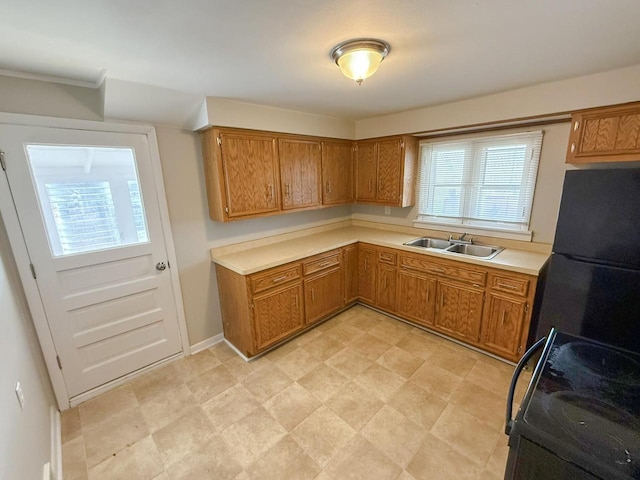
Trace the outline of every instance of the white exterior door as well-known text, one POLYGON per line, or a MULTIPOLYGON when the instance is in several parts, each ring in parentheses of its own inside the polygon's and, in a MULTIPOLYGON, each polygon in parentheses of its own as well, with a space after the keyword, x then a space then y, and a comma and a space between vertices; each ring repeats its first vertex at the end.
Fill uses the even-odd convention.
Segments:
POLYGON ((0 150, 5 151, 6 173, 56 352, 60 361, 65 384, 70 398, 180 352, 182 348, 175 298, 168 269, 167 250, 162 225, 147 136, 143 134, 118 133, 38 127, 0 125, 0 150))

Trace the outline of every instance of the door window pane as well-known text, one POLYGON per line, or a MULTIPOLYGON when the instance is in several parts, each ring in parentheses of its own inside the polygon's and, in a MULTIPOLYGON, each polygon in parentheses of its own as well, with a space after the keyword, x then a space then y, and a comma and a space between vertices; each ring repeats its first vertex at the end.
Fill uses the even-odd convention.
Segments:
POLYGON ((51 249, 54 256, 68 255, 124 246, 149 241, 142 196, 140 191, 133 150, 129 148, 45 145, 27 145, 26 149, 51 249))

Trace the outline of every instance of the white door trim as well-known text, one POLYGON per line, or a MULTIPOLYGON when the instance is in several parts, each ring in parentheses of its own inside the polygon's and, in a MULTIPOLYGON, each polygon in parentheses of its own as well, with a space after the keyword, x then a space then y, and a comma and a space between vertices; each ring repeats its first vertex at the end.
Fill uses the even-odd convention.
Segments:
MULTIPOLYGON (((168 210, 156 134, 153 126, 133 124, 121 124, 6 113, 0 112, 0 124, 32 126, 123 133, 134 133, 147 135, 155 185, 157 190, 161 221, 166 241, 167 256, 171 266, 169 270, 175 301, 183 355, 189 355, 190 349, 178 272, 178 267, 168 210)), ((64 410, 70 408, 70 400, 63 376, 58 366, 57 355, 38 288, 30 268, 31 262, 6 176, 3 171, 0 175, 0 208, 20 277, 31 313, 59 409, 64 410)), ((13 159, 5 159, 9 165, 13 159)))

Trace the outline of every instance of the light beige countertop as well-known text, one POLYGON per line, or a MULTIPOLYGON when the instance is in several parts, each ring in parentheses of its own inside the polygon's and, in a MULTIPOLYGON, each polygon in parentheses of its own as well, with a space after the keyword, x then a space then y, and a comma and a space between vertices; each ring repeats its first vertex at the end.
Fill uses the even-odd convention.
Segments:
POLYGON ((490 267, 537 276, 549 257, 548 253, 543 253, 507 248, 489 260, 430 249, 402 245, 420 235, 358 226, 347 226, 309 235, 225 254, 216 249, 211 249, 211 258, 213 262, 242 275, 246 275, 301 259, 360 241, 380 246, 394 248, 410 252, 483 266, 490 267))

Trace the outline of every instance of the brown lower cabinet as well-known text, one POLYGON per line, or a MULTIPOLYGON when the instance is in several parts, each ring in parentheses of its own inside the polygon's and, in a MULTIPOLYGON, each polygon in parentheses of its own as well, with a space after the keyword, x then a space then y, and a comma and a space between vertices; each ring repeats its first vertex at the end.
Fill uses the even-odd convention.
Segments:
POLYGON ((357 300, 424 327, 513 361, 517 361, 524 351, 531 317, 531 306, 535 293, 536 277, 457 261, 368 244, 361 242, 247 276, 240 275, 219 265, 216 265, 225 338, 247 357, 253 356, 331 316, 357 300))
POLYGON ((335 268, 304 279, 305 305, 305 316, 307 325, 314 323, 334 312, 342 308, 344 304, 343 297, 342 276, 343 274, 340 268, 335 268))
POLYGON ((277 288, 253 299, 254 320, 256 336, 256 348, 260 350, 270 346, 300 330, 304 327, 304 319, 302 305, 302 283, 298 281, 286 286, 277 288))
POLYGON ((439 280, 437 284, 437 296, 435 322, 434 327, 456 338, 474 343, 479 340, 483 309, 484 291, 479 289, 439 280))
POLYGON ((410 271, 400 270, 398 273, 397 302, 397 306, 396 310, 398 315, 409 320, 424 326, 431 327, 434 325, 435 315, 436 278, 410 271))

